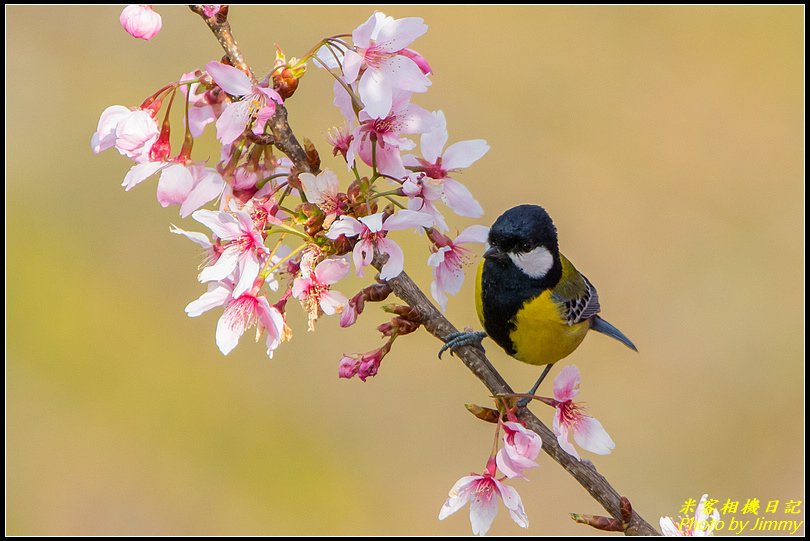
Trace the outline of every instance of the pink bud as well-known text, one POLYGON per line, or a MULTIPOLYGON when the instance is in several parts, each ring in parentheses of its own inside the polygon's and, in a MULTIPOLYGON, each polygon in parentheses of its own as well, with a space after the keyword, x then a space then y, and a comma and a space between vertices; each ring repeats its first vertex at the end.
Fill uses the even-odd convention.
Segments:
POLYGON ((127 5, 121 13, 119 19, 121 24, 128 33, 134 37, 146 40, 149 40, 158 34, 162 27, 162 20, 160 15, 152 9, 151 5, 127 5))
POLYGON ((219 13, 223 6, 221 5, 203 5, 203 10, 205 17, 209 18, 213 17, 219 13))
POLYGON ((339 363, 339 377, 349 379, 355 376, 358 372, 360 364, 359 360, 353 357, 349 356, 344 356, 339 363))
POLYGON ((426 59, 417 52, 411 49, 405 48, 401 50, 398 53, 409 58, 415 62, 422 72, 426 75, 432 74, 432 69, 426 59))

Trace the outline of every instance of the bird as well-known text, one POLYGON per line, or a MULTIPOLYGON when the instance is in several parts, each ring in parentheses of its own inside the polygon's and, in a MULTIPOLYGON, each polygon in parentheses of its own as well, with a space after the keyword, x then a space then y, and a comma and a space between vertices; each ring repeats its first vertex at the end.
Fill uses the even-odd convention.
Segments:
MULTIPOLYGON (((510 209, 499 216, 489 230, 486 249, 478 268, 476 280, 476 311, 485 332, 470 331, 450 333, 439 353, 468 345, 481 346, 481 342, 487 335, 509 355, 518 360, 533 365, 545 365, 545 369, 527 395, 533 395, 554 364, 569 355, 580 345, 588 331, 592 330, 614 338, 633 350, 638 351, 633 342, 599 315, 601 309, 597 290, 589 279, 583 274, 559 251, 556 227, 545 209, 539 205, 523 204, 510 209)), ((528 397, 519 404, 523 407, 528 401, 528 397)))

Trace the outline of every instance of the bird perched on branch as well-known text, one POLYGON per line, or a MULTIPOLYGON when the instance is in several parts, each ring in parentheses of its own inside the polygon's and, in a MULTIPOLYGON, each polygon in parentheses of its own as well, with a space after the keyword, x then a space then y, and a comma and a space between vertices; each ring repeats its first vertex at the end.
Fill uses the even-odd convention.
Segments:
POLYGON ((489 336, 512 357, 531 365, 547 365, 529 394, 534 393, 554 363, 568 356, 578 347, 590 329, 614 338, 635 351, 636 347, 622 332, 599 316, 600 306, 596 287, 559 251, 556 227, 543 207, 526 204, 509 209, 496 220, 488 234, 488 247, 479 266, 476 282, 476 309, 486 332, 462 332, 449 335, 439 354, 466 345, 479 345, 485 336, 489 336))

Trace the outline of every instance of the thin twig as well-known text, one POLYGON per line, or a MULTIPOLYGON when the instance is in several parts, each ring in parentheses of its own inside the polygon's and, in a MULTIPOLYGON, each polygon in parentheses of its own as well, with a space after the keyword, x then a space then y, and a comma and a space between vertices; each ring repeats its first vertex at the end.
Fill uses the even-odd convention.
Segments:
MULTIPOLYGON (((552 431, 526 408, 518 410, 518 418, 541 437, 544 451, 574 477, 605 510, 616 519, 622 519, 622 507, 621 496, 590 462, 578 461, 560 447, 552 431)), ((443 342, 450 333, 457 332, 456 327, 447 320, 406 273, 402 271, 400 275, 387 281, 396 295, 411 307, 419 311, 423 325, 428 332, 443 342)), ((480 379, 492 395, 512 394, 513 390, 491 364, 481 350, 471 345, 456 349, 456 354, 468 369, 480 379)), ((283 106, 279 106, 270 122, 275 139, 274 144, 290 158, 296 168, 302 172, 311 171, 304 150, 293 133, 287 121, 287 112, 283 106)), ((231 33, 227 21, 213 23, 202 15, 201 7, 191 6, 192 11, 201 14, 234 65, 249 73, 249 69, 231 33)), ((634 510, 624 533, 628 535, 661 535, 634 510)), ((379 270, 382 262, 378 255, 373 262, 379 270)))

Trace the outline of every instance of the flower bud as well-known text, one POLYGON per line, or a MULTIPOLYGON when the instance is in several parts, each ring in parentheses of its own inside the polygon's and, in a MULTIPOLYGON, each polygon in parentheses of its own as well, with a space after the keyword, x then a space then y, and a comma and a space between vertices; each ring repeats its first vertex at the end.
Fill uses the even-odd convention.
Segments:
POLYGON ((121 13, 119 19, 120 23, 127 32, 134 37, 139 39, 150 40, 158 34, 162 26, 162 20, 160 15, 152 9, 151 5, 127 5, 121 13))
POLYGON ((465 404, 465 408, 477 418, 490 423, 498 423, 500 418, 500 414, 497 410, 476 405, 477 404, 465 404))

